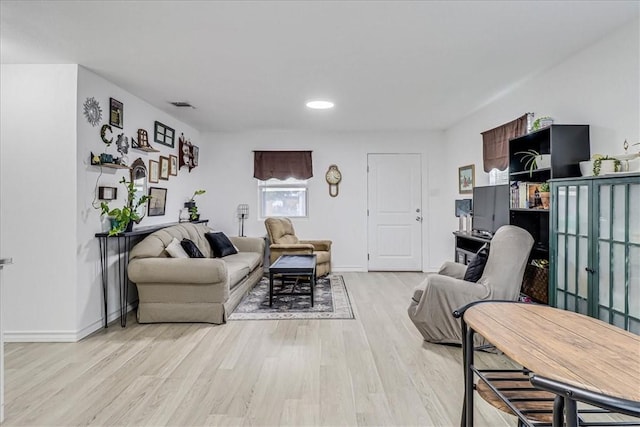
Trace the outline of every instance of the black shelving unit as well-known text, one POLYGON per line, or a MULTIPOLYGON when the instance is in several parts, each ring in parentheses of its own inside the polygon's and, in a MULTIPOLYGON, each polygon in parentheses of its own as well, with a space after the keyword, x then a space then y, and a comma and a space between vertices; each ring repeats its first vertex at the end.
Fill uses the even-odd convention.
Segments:
MULTIPOLYGON (((579 162, 589 160, 590 156, 589 125, 552 125, 547 127, 510 140, 509 145, 509 171, 510 183, 519 182, 545 182, 554 178, 580 177, 579 162), (541 154, 549 154, 551 158, 550 167, 538 169, 531 172, 525 168, 525 164, 520 160, 522 156, 514 153, 529 150, 534 150, 541 154)), ((549 259, 549 209, 532 208, 528 209, 518 208, 510 208, 510 224, 518 226, 528 231, 534 237, 534 244, 531 255, 531 259, 549 259)), ((534 299, 544 303, 548 303, 548 297, 544 298, 539 296, 534 299)), ((525 274, 525 281, 532 275, 525 274)), ((553 198, 550 203, 554 203, 553 198)))

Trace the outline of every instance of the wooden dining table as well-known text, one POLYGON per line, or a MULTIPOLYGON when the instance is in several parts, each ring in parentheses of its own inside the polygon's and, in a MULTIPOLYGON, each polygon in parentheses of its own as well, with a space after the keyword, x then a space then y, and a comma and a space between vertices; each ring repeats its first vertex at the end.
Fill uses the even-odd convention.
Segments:
MULTIPOLYGON (((462 420, 462 425, 473 426, 473 402, 474 376, 482 375, 481 370, 474 366, 474 334, 479 334, 516 363, 524 367, 524 372, 529 374, 532 387, 552 392, 556 395, 552 425, 578 425, 579 421, 576 401, 580 401, 600 408, 640 418, 640 336, 588 316, 543 305, 512 302, 482 301, 459 310, 455 315, 462 318, 464 363, 465 367, 465 399, 462 420)), ((515 412, 524 424, 529 425, 524 416, 515 412)))

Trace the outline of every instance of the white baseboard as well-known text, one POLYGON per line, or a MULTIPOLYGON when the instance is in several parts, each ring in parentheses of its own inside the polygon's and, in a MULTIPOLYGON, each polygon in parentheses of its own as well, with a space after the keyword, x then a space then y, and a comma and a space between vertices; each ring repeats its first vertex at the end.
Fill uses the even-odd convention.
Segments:
POLYGON ((360 266, 339 266, 341 267, 336 266, 332 266, 332 272, 336 273, 347 272, 366 272, 368 271, 366 267, 360 266))
MULTIPOLYGON (((77 331, 4 331, 4 341, 7 342, 69 342, 77 342, 89 335, 103 328, 105 323, 102 318, 77 331)), ((120 311, 109 313, 108 319, 108 323, 115 321, 120 319, 120 311)), ((129 304, 126 311, 129 312, 133 310, 133 306, 129 304)), ((116 326, 120 327, 119 322, 111 326, 116 326)))

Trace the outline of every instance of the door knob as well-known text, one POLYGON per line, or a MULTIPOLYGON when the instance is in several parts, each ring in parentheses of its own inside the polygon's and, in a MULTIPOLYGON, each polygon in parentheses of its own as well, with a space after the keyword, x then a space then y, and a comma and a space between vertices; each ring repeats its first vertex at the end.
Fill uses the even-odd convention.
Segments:
POLYGON ((418 216, 416 217, 416 221, 421 222, 422 221, 422 217, 418 216))
POLYGON ((416 211, 416 213, 419 213, 421 211, 420 208, 417 208, 416 211))

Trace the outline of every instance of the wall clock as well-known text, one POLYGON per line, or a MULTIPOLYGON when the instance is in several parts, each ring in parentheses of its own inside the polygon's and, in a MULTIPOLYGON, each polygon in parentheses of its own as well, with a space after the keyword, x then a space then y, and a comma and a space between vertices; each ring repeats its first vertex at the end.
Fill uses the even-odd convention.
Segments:
POLYGON ((88 97, 83 105, 84 109, 84 115, 89 123, 95 127, 99 123, 102 118, 102 111, 97 100, 93 97, 88 97))
POLYGON ((329 193, 331 197, 336 197, 339 191, 338 184, 342 181, 342 177, 341 173, 336 165, 334 164, 329 166, 325 176, 326 180, 329 185, 329 193))

